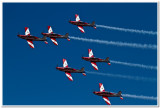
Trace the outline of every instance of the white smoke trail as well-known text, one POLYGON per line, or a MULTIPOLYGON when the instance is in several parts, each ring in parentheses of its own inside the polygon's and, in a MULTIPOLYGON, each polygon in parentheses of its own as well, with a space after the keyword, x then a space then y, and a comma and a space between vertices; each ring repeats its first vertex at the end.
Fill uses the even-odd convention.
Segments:
POLYGON ((122 94, 123 97, 126 97, 139 99, 152 100, 157 100, 157 97, 149 96, 137 95, 126 94, 122 94))
POLYGON ((157 45, 145 44, 130 43, 124 42, 120 42, 116 41, 118 42, 112 41, 100 40, 96 39, 92 39, 82 38, 78 37, 70 36, 71 39, 83 41, 87 42, 96 43, 108 45, 112 45, 119 46, 124 47, 122 46, 127 47, 137 48, 146 49, 151 49, 156 50, 157 49, 157 45))
POLYGON ((144 34, 155 35, 157 35, 157 32, 151 31, 140 30, 130 29, 122 28, 109 26, 101 25, 96 25, 96 27, 107 28, 105 29, 115 30, 127 32, 131 32, 144 34))
POLYGON ((129 66, 142 68, 149 69, 153 70, 151 69, 157 70, 157 66, 153 66, 140 64, 131 63, 118 61, 110 60, 111 63, 119 64, 129 66))
POLYGON ((144 77, 132 76, 125 75, 115 74, 105 73, 95 72, 85 71, 87 72, 85 73, 98 75, 105 76, 118 78, 122 78, 131 80, 135 80, 140 81, 138 80, 145 81, 155 82, 158 81, 154 78, 148 78, 144 77))

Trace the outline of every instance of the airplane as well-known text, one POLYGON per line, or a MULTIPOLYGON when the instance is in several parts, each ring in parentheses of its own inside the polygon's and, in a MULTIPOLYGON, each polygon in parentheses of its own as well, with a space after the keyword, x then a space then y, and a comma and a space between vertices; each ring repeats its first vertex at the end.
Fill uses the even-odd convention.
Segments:
POLYGON ((77 14, 75 14, 76 21, 71 21, 71 20, 68 22, 74 25, 77 25, 80 31, 83 33, 85 32, 83 28, 83 26, 95 27, 94 28, 96 29, 95 21, 91 22, 93 23, 88 23, 81 21, 80 20, 79 15, 77 14))
POLYGON ((51 27, 52 26, 48 26, 48 33, 41 33, 43 36, 50 37, 51 41, 56 45, 58 45, 57 40, 56 42, 56 38, 58 38, 62 39, 63 38, 68 40, 69 42, 70 40, 68 36, 70 35, 67 33, 65 35, 61 35, 59 34, 53 33, 53 31, 51 27))
POLYGON ((31 48, 35 48, 34 47, 33 41, 43 41, 47 44, 48 44, 47 40, 45 36, 43 38, 39 38, 35 36, 30 35, 30 32, 28 27, 25 27, 25 35, 22 35, 18 34, 17 36, 23 39, 27 40, 28 43, 31 48))
POLYGON ((98 58, 94 57, 93 53, 91 49, 88 49, 89 53, 89 57, 83 57, 81 58, 87 61, 90 61, 92 66, 93 66, 95 70, 99 70, 98 69, 96 62, 105 62, 109 65, 111 65, 110 60, 109 62, 109 57, 108 57, 105 59, 98 58))
POLYGON ((73 81, 73 79, 71 75, 71 73, 82 73, 85 77, 86 75, 86 74, 84 70, 84 68, 81 68, 80 70, 69 67, 68 66, 67 60, 65 59, 63 59, 63 67, 58 67, 57 65, 56 69, 62 71, 64 71, 66 75, 70 81, 73 81))
POLYGON ((102 96, 102 97, 107 104, 110 105, 111 105, 111 103, 108 98, 109 97, 121 97, 119 98, 123 100, 123 98, 121 94, 123 92, 119 91, 118 93, 114 93, 106 91, 105 91, 104 87, 102 83, 99 83, 100 91, 95 91, 93 92, 95 95, 102 96))

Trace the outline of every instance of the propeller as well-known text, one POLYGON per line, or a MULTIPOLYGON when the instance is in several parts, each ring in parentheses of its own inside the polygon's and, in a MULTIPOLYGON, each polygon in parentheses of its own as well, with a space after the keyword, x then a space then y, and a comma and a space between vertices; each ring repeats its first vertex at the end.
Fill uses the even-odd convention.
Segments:
POLYGON ((45 31, 41 32, 41 34, 45 33, 43 32, 45 31))
POLYGON ((70 18, 68 22, 69 22, 70 24, 71 20, 70 18))
POLYGON ((17 36, 19 36, 20 35, 18 31, 17 36))
POLYGON ((92 90, 93 95, 95 92, 95 90, 92 90))

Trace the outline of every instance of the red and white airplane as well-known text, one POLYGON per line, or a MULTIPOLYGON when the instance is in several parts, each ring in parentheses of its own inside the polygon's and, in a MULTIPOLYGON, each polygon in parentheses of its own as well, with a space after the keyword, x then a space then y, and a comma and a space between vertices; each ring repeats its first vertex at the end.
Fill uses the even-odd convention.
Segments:
POLYGON ((83 26, 85 26, 94 27, 96 30, 96 26, 94 20, 91 24, 89 23, 85 23, 87 22, 80 21, 79 15, 77 14, 75 14, 76 21, 70 21, 68 22, 74 25, 77 25, 80 31, 83 33, 85 32, 83 28, 83 26))
POLYGON ((105 62, 109 65, 111 65, 109 59, 109 57, 108 57, 105 59, 98 58, 94 57, 93 53, 91 49, 88 49, 89 55, 89 57, 83 57, 81 58, 87 61, 90 61, 92 66, 93 66, 95 70, 99 70, 98 69, 96 62, 105 62))
POLYGON ((69 34, 67 32, 65 35, 61 35, 59 34, 53 33, 53 31, 51 27, 52 26, 48 26, 48 33, 41 33, 43 36, 50 37, 51 41, 56 45, 58 45, 57 40, 56 42, 56 38, 63 39, 68 39, 66 40, 70 41, 69 36, 69 34))
POLYGON ((31 48, 35 48, 34 47, 33 41, 44 41, 47 45, 48 43, 45 35, 43 38, 39 38, 35 36, 30 35, 30 32, 28 27, 25 27, 25 35, 22 35, 18 34, 17 36, 23 39, 27 40, 28 43, 31 48))
POLYGON ((93 92, 95 95, 102 96, 102 97, 107 104, 110 105, 111 105, 111 103, 108 98, 109 97, 121 97, 119 98, 123 100, 123 98, 121 94, 123 92, 119 91, 118 93, 113 93, 106 91, 105 90, 102 83, 99 83, 100 91, 95 91, 93 92))
POLYGON ((67 60, 65 59, 63 59, 63 67, 56 67, 57 70, 64 71, 66 75, 70 81, 73 81, 73 79, 71 75, 71 73, 82 73, 85 77, 86 75, 86 74, 84 70, 84 68, 81 68, 80 70, 69 67, 68 66, 67 60))

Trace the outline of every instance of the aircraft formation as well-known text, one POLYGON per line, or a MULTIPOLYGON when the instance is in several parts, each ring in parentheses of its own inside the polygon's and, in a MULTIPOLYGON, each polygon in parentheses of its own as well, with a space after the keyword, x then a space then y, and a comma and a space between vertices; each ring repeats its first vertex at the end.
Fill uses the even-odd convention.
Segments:
MULTIPOLYGON (((42 32, 43 37, 41 38, 31 35, 28 27, 25 27, 25 35, 22 35, 18 34, 17 36, 22 39, 25 39, 28 43, 31 48, 35 48, 34 47, 33 41, 44 41, 46 45, 47 43, 48 45, 47 38, 50 38, 52 42, 56 45, 58 45, 58 43, 56 39, 68 39, 66 40, 70 41, 69 37, 69 33, 64 34, 66 35, 62 35, 55 33, 53 33, 51 26, 48 26, 48 33, 44 33, 42 32)), ((82 73, 85 77, 86 75, 84 68, 83 66, 81 69, 77 69, 69 67, 66 59, 63 58, 63 67, 58 67, 57 65, 56 69, 60 71, 65 72, 66 75, 70 81, 73 81, 73 79, 71 75, 71 73, 82 73)), ((109 97, 120 97, 120 99, 124 99, 123 98, 121 94, 123 92, 119 91, 118 93, 114 93, 106 91, 105 90, 102 83, 99 83, 100 91, 94 91, 93 94, 100 96, 101 96, 108 105, 111 105, 111 103, 108 98, 109 97)), ((93 55, 92 49, 88 49, 89 57, 82 57, 83 60, 91 62, 91 64, 95 70, 98 70, 97 62, 103 62, 109 64, 107 65, 111 65, 111 64, 109 60, 109 57, 108 57, 105 59, 98 58, 93 55)), ((75 14, 75 17, 76 21, 71 21, 70 19, 69 23, 70 23, 77 26, 82 33, 86 33, 85 32, 83 28, 84 26, 88 27, 92 27, 96 29, 95 21, 94 21, 91 23, 89 23, 81 21, 78 14, 75 14)))

